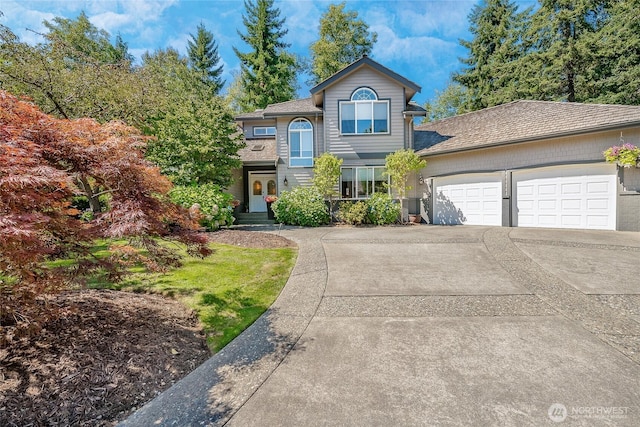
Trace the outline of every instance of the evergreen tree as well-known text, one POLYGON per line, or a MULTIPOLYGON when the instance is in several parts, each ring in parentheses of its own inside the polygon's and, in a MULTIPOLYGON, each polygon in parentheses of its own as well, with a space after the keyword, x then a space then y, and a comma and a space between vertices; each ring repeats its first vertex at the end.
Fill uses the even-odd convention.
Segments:
POLYGON ((321 16, 319 30, 320 38, 310 46, 312 58, 311 72, 314 78, 314 83, 319 83, 351 63, 370 53, 377 40, 377 34, 369 31, 369 27, 363 20, 359 19, 357 11, 344 11, 346 2, 336 5, 330 5, 327 11, 321 16))
POLYGON ((593 68, 598 66, 589 52, 594 48, 588 44, 592 41, 592 35, 603 28, 608 19, 606 6, 608 0, 542 0, 540 8, 533 14, 532 22, 528 37, 531 42, 531 51, 520 62, 518 72, 520 77, 519 82, 526 98, 575 102, 584 102, 590 99, 588 80, 593 68))
POLYGON ((640 10, 640 0, 616 0, 611 4, 610 13, 610 19, 596 32, 590 33, 590 38, 585 41, 588 46, 598 47, 588 51, 598 66, 590 68, 588 83, 590 87, 590 101, 601 103, 640 105, 640 20, 638 14, 640 10))
POLYGON ((245 0, 246 14, 243 15, 243 23, 246 30, 245 34, 238 32, 242 40, 252 48, 251 52, 243 53, 234 47, 234 51, 240 60, 241 66, 241 83, 242 89, 237 102, 243 111, 252 111, 258 108, 264 108, 269 104, 287 101, 295 98, 297 62, 294 56, 285 50, 290 46, 281 39, 288 33, 284 28, 285 18, 280 18, 280 10, 273 7, 274 0, 256 0, 255 3, 245 0))
POLYGON ((211 85, 215 93, 218 94, 225 83, 221 76, 223 72, 223 65, 219 65, 221 59, 218 52, 218 46, 214 39, 213 34, 205 28, 202 22, 197 28, 197 35, 190 34, 191 40, 188 40, 188 54, 190 66, 200 74, 203 82, 211 85))
POLYGON ((475 6, 469 16, 470 26, 469 30, 474 37, 470 41, 460 40, 461 45, 468 49, 469 53, 468 57, 460 60, 466 67, 461 72, 454 74, 453 80, 466 88, 466 104, 464 108, 468 110, 476 110, 510 101, 517 95, 513 92, 517 85, 514 71, 515 61, 523 55, 522 44, 522 34, 530 10, 518 14, 516 5, 508 0, 484 0, 479 4, 475 6))

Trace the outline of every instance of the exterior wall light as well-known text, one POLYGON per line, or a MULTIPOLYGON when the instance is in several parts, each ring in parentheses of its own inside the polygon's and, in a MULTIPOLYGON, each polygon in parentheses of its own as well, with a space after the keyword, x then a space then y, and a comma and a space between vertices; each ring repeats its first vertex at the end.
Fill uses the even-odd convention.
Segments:
POLYGON ((286 175, 285 175, 283 183, 284 183, 284 186, 288 186, 289 183, 287 178, 286 175))

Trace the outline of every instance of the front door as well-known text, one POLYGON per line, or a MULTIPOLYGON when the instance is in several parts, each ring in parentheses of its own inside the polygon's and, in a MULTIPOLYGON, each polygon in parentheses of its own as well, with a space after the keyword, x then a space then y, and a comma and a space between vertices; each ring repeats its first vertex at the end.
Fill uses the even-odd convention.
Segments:
POLYGON ((267 173, 249 172, 249 212, 267 212, 267 205, 265 199, 266 195, 276 196, 277 192, 276 187, 276 175, 273 173, 267 173))

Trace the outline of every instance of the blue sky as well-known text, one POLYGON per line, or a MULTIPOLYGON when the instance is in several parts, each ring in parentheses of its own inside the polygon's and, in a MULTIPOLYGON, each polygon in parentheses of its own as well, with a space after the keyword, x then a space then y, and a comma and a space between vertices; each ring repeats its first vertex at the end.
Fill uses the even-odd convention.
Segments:
MULTIPOLYGON (((249 48, 241 42, 236 30, 244 31, 242 20, 244 5, 241 0, 0 0, 1 23, 9 27, 26 42, 35 43, 42 40, 35 32, 46 32, 42 22, 58 16, 75 18, 83 9, 95 26, 106 30, 113 36, 119 33, 128 44, 131 53, 138 59, 142 53, 170 46, 185 54, 190 32, 194 34, 200 21, 214 34, 225 69, 224 77, 228 83, 232 80, 232 73, 239 71, 239 62, 233 51, 234 46, 245 52, 249 48)), ((444 89, 452 72, 460 68, 459 58, 467 54, 457 41, 461 38, 469 39, 467 16, 478 0, 456 0, 438 1, 426 0, 384 1, 370 0, 366 1, 347 1, 347 10, 355 10, 379 36, 371 57, 421 86, 423 91, 413 98, 421 104, 435 95, 435 91, 444 89)), ((291 44, 290 51, 308 57, 310 44, 317 39, 319 18, 329 5, 340 1, 299 0, 295 1, 275 1, 289 31, 284 40, 291 44)), ((303 83, 308 77, 302 76, 299 97, 308 97, 308 87, 303 83)), ((517 1, 521 9, 533 5, 535 1, 517 1)))

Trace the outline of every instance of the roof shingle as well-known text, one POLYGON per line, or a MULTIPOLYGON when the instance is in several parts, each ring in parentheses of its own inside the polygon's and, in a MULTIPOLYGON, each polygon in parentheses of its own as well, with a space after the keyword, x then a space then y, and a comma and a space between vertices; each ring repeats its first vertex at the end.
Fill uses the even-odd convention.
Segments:
POLYGON ((276 139, 260 139, 258 140, 250 140, 246 141, 246 146, 238 151, 238 154, 243 163, 270 162, 275 163, 278 158, 276 147, 276 139))
POLYGON ((312 102, 311 97, 283 102, 275 104, 271 104, 266 107, 264 111, 264 116, 296 115, 313 114, 322 114, 322 109, 315 106, 312 102))
POLYGON ((640 106, 588 104, 542 101, 515 101, 513 102, 420 125, 415 128, 415 147, 420 155, 439 154, 541 139, 611 129, 640 124, 640 106))

